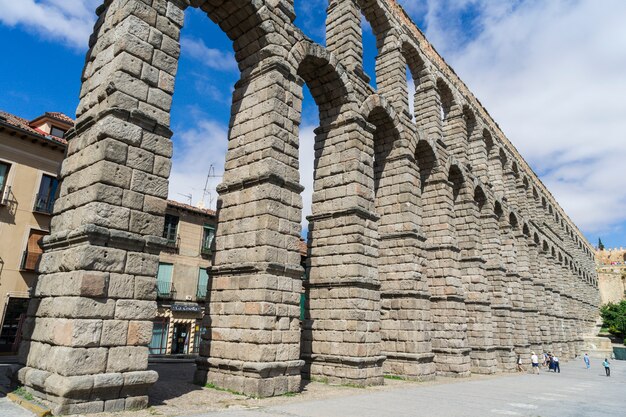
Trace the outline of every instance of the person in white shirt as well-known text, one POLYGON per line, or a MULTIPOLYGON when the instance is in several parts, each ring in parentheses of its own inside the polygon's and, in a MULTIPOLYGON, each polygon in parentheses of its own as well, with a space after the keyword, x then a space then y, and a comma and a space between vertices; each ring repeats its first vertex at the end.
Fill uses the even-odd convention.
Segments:
POLYGON ((533 373, 539 375, 539 364, 538 357, 533 350, 531 357, 531 360, 533 373))

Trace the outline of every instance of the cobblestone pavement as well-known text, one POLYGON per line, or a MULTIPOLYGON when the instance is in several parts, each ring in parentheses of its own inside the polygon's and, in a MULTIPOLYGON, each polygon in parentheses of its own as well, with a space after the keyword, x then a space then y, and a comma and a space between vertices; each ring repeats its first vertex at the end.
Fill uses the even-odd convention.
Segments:
MULTIPOLYGON (((501 374, 494 376, 476 376, 466 379, 441 378, 434 382, 420 383, 386 380, 386 386, 365 389, 310 383, 302 394, 264 399, 256 399, 212 389, 202 389, 190 383, 194 363, 163 363, 150 365, 161 374, 159 381, 151 391, 151 405, 148 409, 134 412, 102 413, 97 417, 144 417, 155 416, 174 417, 347 417, 422 416, 426 417, 455 416, 471 417, 503 416, 562 417, 624 416, 626 408, 626 362, 612 361, 612 378, 606 378, 599 360, 595 360, 588 372, 580 360, 564 363, 560 375, 542 371, 540 375, 501 374)), ((0 396, 0 417, 32 417, 33 415, 0 396)))

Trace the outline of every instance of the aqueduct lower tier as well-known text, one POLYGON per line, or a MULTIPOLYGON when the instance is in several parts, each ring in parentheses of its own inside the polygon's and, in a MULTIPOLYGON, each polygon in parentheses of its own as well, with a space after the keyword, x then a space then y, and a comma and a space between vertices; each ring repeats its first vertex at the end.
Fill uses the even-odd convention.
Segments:
POLYGON ((384 373, 418 379, 513 369, 515 355, 551 349, 566 359, 579 353, 583 333, 593 325, 598 296, 592 249, 485 110, 393 0, 331 0, 328 8, 326 48, 313 43, 294 25, 293 0, 108 0, 100 7, 86 62, 77 116, 62 171, 62 185, 24 334, 19 378, 30 391, 52 403, 57 414, 138 408, 147 405, 147 390, 158 376, 147 368, 148 348, 155 309, 155 279, 172 156, 169 115, 185 7, 200 7, 232 40, 241 75, 234 92, 224 179, 219 188, 218 226, 210 292, 203 324, 208 329, 197 364, 196 380, 252 395, 269 396, 299 390, 302 377, 362 385, 382 384, 384 373), (298 130, 303 84, 307 85, 321 111, 315 142, 315 182, 309 236, 308 278, 304 280, 298 249, 302 204, 298 167, 298 130), (376 91, 362 69, 361 13, 369 21, 377 39, 376 91), (306 318, 299 322, 299 298, 306 292, 306 318), (415 82, 415 96, 409 99, 407 81, 415 82))

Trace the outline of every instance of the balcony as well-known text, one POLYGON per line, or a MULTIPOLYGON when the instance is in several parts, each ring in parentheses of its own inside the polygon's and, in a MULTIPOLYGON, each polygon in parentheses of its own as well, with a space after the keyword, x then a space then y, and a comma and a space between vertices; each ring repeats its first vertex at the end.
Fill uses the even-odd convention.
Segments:
POLYGON ((49 195, 39 194, 36 196, 35 203, 33 209, 34 212, 48 214, 52 214, 54 202, 54 198, 49 195))
POLYGON ((176 291, 172 282, 163 280, 157 280, 157 298, 162 299, 173 299, 175 295, 176 291))
POLYGON ((198 284, 197 290, 196 297, 198 301, 205 300, 206 300, 207 292, 207 285, 205 284, 198 284))

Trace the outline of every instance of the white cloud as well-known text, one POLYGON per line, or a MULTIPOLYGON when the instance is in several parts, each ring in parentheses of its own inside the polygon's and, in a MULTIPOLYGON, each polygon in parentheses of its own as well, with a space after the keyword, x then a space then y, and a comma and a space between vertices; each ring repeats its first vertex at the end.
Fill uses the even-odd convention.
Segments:
POLYGON ((626 14, 626 2, 619 0, 592 1, 556 0, 548 2, 511 0, 499 2, 484 0, 440 1, 429 0, 426 18, 428 37, 499 124, 514 145, 541 176, 542 180, 571 218, 587 233, 610 232, 626 221, 626 188, 623 182, 626 177, 626 123, 624 99, 626 92, 626 30, 623 19, 626 14), (472 21, 474 36, 467 37, 472 30, 460 17, 469 7, 478 13, 472 21))
POLYGON ((0 22, 11 27, 22 26, 48 40, 60 40, 70 46, 79 49, 86 49, 88 45, 88 40, 93 29, 93 25, 96 19, 95 9, 102 2, 98 0, 43 0, 39 1, 31 0, 0 0, 0 22))
POLYGON ((238 67, 233 53, 229 51, 224 51, 217 49, 207 47, 203 40, 191 38, 183 38, 181 42, 181 48, 182 54, 196 60, 209 68, 220 71, 238 71, 238 67))
POLYGON ((215 188, 221 181, 221 177, 209 178, 208 189, 210 195, 203 196, 203 191, 211 165, 213 165, 215 175, 221 176, 223 174, 225 158, 228 144, 227 135, 227 125, 208 119, 200 119, 190 129, 180 130, 174 136, 174 149, 172 170, 169 180, 169 198, 178 201, 189 203, 186 195, 192 194, 191 204, 195 205, 199 202, 204 200, 204 207, 215 209, 217 198, 215 188))

